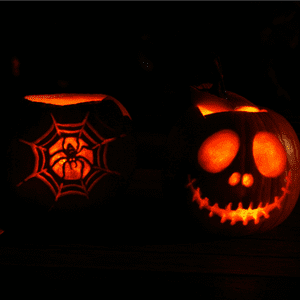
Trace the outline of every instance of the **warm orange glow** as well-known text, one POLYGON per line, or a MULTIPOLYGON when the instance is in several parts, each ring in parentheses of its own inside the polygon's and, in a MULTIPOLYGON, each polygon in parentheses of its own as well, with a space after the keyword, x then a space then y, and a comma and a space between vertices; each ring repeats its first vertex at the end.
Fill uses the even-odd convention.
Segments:
POLYGON ((212 135, 205 140, 201 146, 198 152, 198 161, 201 167, 205 170, 212 173, 216 173, 221 171, 231 164, 237 153, 240 145, 240 141, 238 135, 234 131, 225 129, 218 132, 212 135))
MULTIPOLYGON (((50 167, 51 165, 53 170, 59 177, 63 178, 64 176, 64 172, 63 174, 64 168, 64 164, 68 162, 69 161, 65 158, 60 158, 56 164, 52 165, 52 163, 51 163, 50 167)), ((55 156, 55 160, 57 159, 55 156)), ((62 157, 64 157, 63 155, 62 157)), ((52 157, 51 160, 52 161, 52 157)))
POLYGON ((242 221, 243 225, 247 225, 249 221, 254 220, 255 225, 259 223, 261 217, 264 216, 266 219, 270 217, 269 213, 276 208, 281 209, 281 204, 285 197, 287 193, 291 193, 288 189, 291 183, 291 173, 290 170, 286 179, 286 187, 282 188, 283 193, 280 198, 276 196, 272 204, 267 204, 263 207, 261 201, 257 208, 253 209, 253 203, 251 202, 248 208, 244 209, 241 202, 239 204, 236 210, 231 210, 232 203, 228 204, 225 209, 219 207, 216 202, 212 207, 209 203, 209 199, 206 197, 201 199, 201 192, 199 186, 195 189, 193 186, 195 179, 191 180, 189 175, 189 182, 187 187, 189 187, 193 195, 192 201, 196 201, 198 204, 200 209, 206 208, 209 212, 209 216, 211 217, 215 214, 221 218, 220 222, 223 223, 227 220, 231 220, 230 224, 233 225, 237 223, 235 222, 242 221))
POLYGON ((242 107, 238 107, 233 110, 237 111, 252 112, 267 112, 267 110, 261 110, 256 107, 248 106, 240 106, 242 107))
MULTIPOLYGON (((51 155, 56 152, 62 149, 63 149, 63 143, 64 139, 62 138, 60 138, 54 145, 49 148, 49 154, 51 155)), ((52 157, 51 159, 53 159, 52 157)), ((50 161, 51 163, 51 160, 50 161)))
MULTIPOLYGON (((242 175, 238 172, 234 172, 230 177, 228 181, 228 182, 231 186, 235 186, 236 185, 240 182, 241 176, 242 175)), ((249 187, 253 185, 253 176, 250 174, 244 174, 242 178, 242 184, 247 187, 249 187)))
POLYGON ((93 151, 91 149, 83 148, 82 149, 82 150, 77 153, 78 158, 80 156, 81 156, 88 160, 92 165, 94 163, 93 156, 93 151))
POLYGON ((242 184, 247 187, 251 187, 253 184, 253 176, 250 174, 244 174, 242 180, 242 184))
POLYGON ((202 114, 203 116, 216 113, 222 112, 226 112, 232 110, 230 109, 229 109, 227 105, 223 105, 219 103, 216 103, 218 104, 211 102, 213 103, 209 103, 198 105, 197 106, 202 114))
POLYGON ((232 174, 229 179, 228 183, 232 186, 233 186, 237 185, 240 181, 241 176, 240 173, 236 172, 232 174))
MULTIPOLYGON (((35 157, 35 165, 32 173, 16 186, 19 186, 30 179, 36 177, 45 183, 51 190, 55 197, 56 202, 60 196, 71 194, 77 194, 89 197, 88 195, 93 186, 106 175, 110 173, 120 175, 119 172, 110 170, 107 165, 107 145, 117 139, 115 136, 108 139, 103 138, 91 125, 87 120, 89 113, 88 113, 81 123, 65 124, 57 123, 52 114, 53 123, 49 130, 34 142, 20 141, 30 146, 35 157)), ((126 136, 125 134, 120 137, 126 136)))
POLYGON ((81 103, 94 102, 98 102, 104 100, 111 100, 116 103, 124 116, 128 116, 131 120, 131 117, 128 112, 122 104, 116 99, 110 96, 102 94, 74 94, 71 93, 67 94, 54 94, 32 95, 28 95, 24 97, 27 100, 34 102, 43 103, 47 104, 63 106, 68 105, 72 105, 81 103))
POLYGON ((280 175, 284 170, 286 166, 287 156, 284 147, 275 135, 269 132, 258 132, 254 138, 253 143, 253 154, 256 165, 261 174, 267 177, 275 177, 280 175))
POLYGON ((105 97, 106 99, 106 95, 98 94, 46 94, 42 95, 29 95, 24 97, 24 98, 33 102, 37 102, 55 105, 70 105, 95 101, 102 101, 105 97))
POLYGON ((238 107, 233 110, 227 103, 218 102, 214 101, 210 101, 212 102, 202 103, 197 105, 198 109, 199 109, 203 116, 207 115, 221 112, 234 111, 253 112, 267 112, 267 110, 263 109, 261 110, 256 107, 250 106, 242 106, 238 107))
POLYGON ((87 144, 82 139, 78 139, 74 137, 66 137, 58 140, 49 150, 49 155, 54 154, 50 159, 50 165, 55 173, 62 178, 66 180, 76 180, 83 179, 87 175, 91 168, 89 162, 92 166, 94 160, 93 157, 93 152, 91 149, 87 149, 87 144))
POLYGON ((89 169, 90 169, 89 165, 85 163, 85 161, 81 159, 76 160, 76 162, 75 159, 73 161, 69 161, 64 164, 64 174, 65 172, 64 179, 67 180, 78 180, 84 177, 82 173, 87 174, 89 169))

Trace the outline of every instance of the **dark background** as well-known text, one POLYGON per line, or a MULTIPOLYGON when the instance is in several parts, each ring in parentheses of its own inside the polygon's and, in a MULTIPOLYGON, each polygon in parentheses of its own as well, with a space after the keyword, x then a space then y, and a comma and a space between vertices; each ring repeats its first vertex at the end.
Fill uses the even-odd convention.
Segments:
POLYGON ((128 226, 140 231, 138 242, 148 244, 149 248, 119 245, 115 247, 103 245, 101 238, 93 240, 102 246, 65 244, 54 246, 42 245, 36 240, 33 246, 27 239, 24 244, 13 246, 18 241, 8 240, 1 248, 1 269, 10 283, 14 282, 25 291, 32 293, 41 287, 48 293, 64 290, 70 293, 96 291, 101 295, 103 290, 123 294, 140 293, 141 285, 144 293, 161 294, 160 286, 166 287, 162 291, 167 295, 178 293, 174 286, 183 286, 184 296, 188 292, 203 296, 208 290, 211 299, 290 299, 299 285, 299 206, 283 224, 260 236, 250 236, 236 241, 228 240, 205 243, 197 236, 197 244, 183 231, 179 235, 188 246, 182 248, 175 243, 169 246, 155 245, 147 237, 157 234, 165 241, 169 230, 176 233, 173 227, 159 228, 159 222, 164 223, 163 211, 156 210, 162 199, 160 174, 163 158, 161 154, 167 134, 178 118, 190 104, 189 85, 214 80, 212 72, 214 53, 220 56, 226 89, 244 96, 257 105, 269 107, 290 118, 299 118, 299 34, 300 2, 247 2, 188 2, 114 2, 12 2, 0 4, 2 16, 0 21, 1 43, 1 78, 3 113, 10 118, 3 118, 4 130, 18 120, 17 106, 22 96, 30 94, 63 93, 98 93, 111 95, 123 103, 131 115, 139 132, 139 168, 150 172, 143 177, 139 175, 129 194, 138 204, 142 198, 149 211, 136 217, 140 221, 128 220, 128 226), (145 131, 154 135, 144 135, 145 131))
POLYGON ((285 115, 294 114, 299 100, 299 34, 300 6, 299 2, 214 2, 151 2, 88 2, 10 2, 1 4, 4 17, 1 21, 2 45, 5 77, 2 82, 5 94, 14 108, 14 99, 28 94, 63 93, 99 93, 111 95, 123 103, 142 131, 167 133, 183 110, 190 105, 189 84, 211 81, 212 63, 214 55, 218 55, 221 59, 226 89, 238 93, 258 105, 269 107, 285 115))

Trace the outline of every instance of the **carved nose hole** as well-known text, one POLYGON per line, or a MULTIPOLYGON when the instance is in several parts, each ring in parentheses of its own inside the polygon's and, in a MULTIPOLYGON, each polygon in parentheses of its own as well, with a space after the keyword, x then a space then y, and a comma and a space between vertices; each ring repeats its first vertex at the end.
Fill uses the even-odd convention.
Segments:
POLYGON ((253 184, 253 180, 254 182, 253 176, 250 174, 244 174, 242 180, 242 184, 247 187, 251 187, 253 184))
MULTIPOLYGON (((241 174, 238 172, 234 172, 230 177, 228 181, 228 182, 231 186, 235 186, 240 182, 241 178, 241 174)), ((242 184, 246 187, 251 187, 253 184, 254 180, 252 175, 250 174, 244 174, 242 178, 242 184)))
POLYGON ((234 172, 230 177, 228 181, 228 182, 231 186, 235 186, 236 185, 240 182, 241 174, 238 172, 234 172))

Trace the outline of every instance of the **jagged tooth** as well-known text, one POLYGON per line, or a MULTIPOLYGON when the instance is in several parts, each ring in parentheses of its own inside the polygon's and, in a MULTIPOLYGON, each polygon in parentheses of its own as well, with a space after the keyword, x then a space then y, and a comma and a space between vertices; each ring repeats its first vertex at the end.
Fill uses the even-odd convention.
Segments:
POLYGON ((213 212, 212 211, 209 213, 209 217, 212 217, 213 216, 213 212))
POLYGON ((221 222, 222 223, 224 223, 227 219, 228 218, 224 215, 223 217, 222 215, 221 222))
POLYGON ((227 211, 231 211, 232 203, 230 202, 225 209, 227 211))
POLYGON ((285 178, 287 182, 287 185, 291 183, 292 182, 291 177, 291 172, 290 170, 287 177, 285 177, 285 178))
POLYGON ((261 208, 262 206, 262 202, 260 202, 258 206, 258 208, 261 208))
POLYGON ((205 201, 208 206, 209 204, 209 200, 206 196, 204 199, 204 201, 205 201))
POLYGON ((267 213, 263 216, 267 219, 270 217, 268 213, 267 213))
POLYGON ((214 211, 218 210, 218 208, 219 208, 217 203, 216 203, 210 207, 211 212, 216 212, 214 211))
POLYGON ((235 225, 236 221, 235 219, 232 219, 230 225, 235 225))
POLYGON ((239 201, 238 208, 243 209, 242 203, 240 202, 239 201))
POLYGON ((257 217, 254 221, 255 224, 258 224, 259 222, 259 217, 257 217))
POLYGON ((253 202, 250 202, 250 204, 248 208, 248 210, 253 210, 253 202))
POLYGON ((195 181, 195 179, 192 179, 191 181, 190 175, 188 179, 188 184, 186 184, 186 188, 190 188, 189 187, 192 189, 194 189, 193 184, 195 181))
POLYGON ((248 219, 247 217, 244 221, 243 219, 243 225, 247 225, 248 223, 248 219))
POLYGON ((290 191, 288 190, 284 187, 282 187, 281 190, 286 193, 290 194, 290 191))
POLYGON ((277 196, 275 196, 274 202, 279 209, 281 208, 281 202, 280 204, 279 197, 277 196))
POLYGON ((191 177, 188 173, 188 184, 187 182, 186 187, 188 187, 192 184, 191 177))

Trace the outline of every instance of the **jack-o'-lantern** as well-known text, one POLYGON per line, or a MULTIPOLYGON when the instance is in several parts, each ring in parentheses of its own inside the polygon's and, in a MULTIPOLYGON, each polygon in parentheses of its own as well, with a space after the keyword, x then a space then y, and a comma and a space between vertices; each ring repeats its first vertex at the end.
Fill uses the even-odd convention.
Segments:
POLYGON ((113 97, 101 94, 52 94, 48 95, 34 95, 26 96, 16 108, 19 112, 15 121, 14 134, 9 143, 7 154, 8 172, 7 190, 6 195, 11 195, 1 199, 1 223, 5 218, 8 224, 17 218, 33 216, 42 212, 54 213, 59 212, 69 213, 87 210, 91 211, 108 203, 125 189, 136 165, 135 142, 131 134, 131 117, 123 105, 113 97), (5 213, 9 210, 13 212, 9 215, 5 213))
POLYGON ((168 138, 168 165, 165 169, 169 192, 180 185, 184 190, 179 198, 174 196, 174 191, 170 193, 174 198, 174 202, 179 201, 184 201, 183 196, 187 198, 188 206, 198 224, 201 223, 203 229, 216 234, 235 236, 239 236, 268 231, 283 222, 293 210, 299 196, 300 186, 300 147, 299 140, 293 128, 285 118, 270 109, 258 107, 246 99, 231 92, 226 91, 226 99, 211 94, 206 91, 195 91, 197 95, 193 104, 172 130, 168 138))

